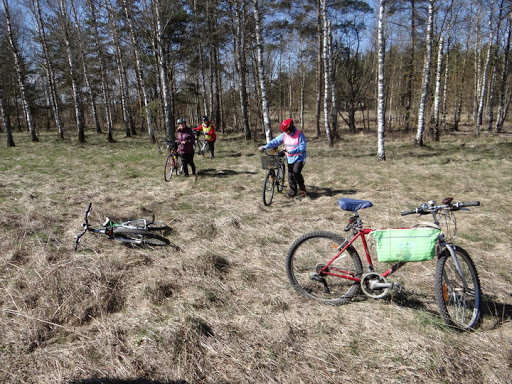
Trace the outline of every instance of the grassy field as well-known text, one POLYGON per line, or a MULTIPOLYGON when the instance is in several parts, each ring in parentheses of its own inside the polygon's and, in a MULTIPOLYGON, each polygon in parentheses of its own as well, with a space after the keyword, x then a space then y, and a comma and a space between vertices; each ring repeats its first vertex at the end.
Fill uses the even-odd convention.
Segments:
POLYGON ((0 149, 0 308, 0 382, 5 383, 368 383, 512 383, 512 134, 483 135, 477 139, 465 133, 442 137, 442 143, 427 142, 424 148, 414 148, 411 137, 396 137, 386 140, 387 162, 376 162, 376 140, 373 134, 346 136, 331 149, 322 140, 310 138, 304 174, 310 197, 300 201, 286 200, 283 193, 276 195, 271 207, 264 207, 261 196, 264 175, 255 143, 220 134, 215 160, 196 157, 198 177, 179 177, 166 184, 163 179, 164 153, 147 143, 147 137, 118 138, 116 144, 107 144, 105 137, 90 133, 86 145, 58 141, 53 133, 43 132, 38 143, 30 142, 28 135, 15 134, 16 147, 0 149), (435 261, 413 264, 400 270, 395 277, 406 289, 388 299, 374 300, 361 297, 344 306, 332 307, 302 299, 292 290, 286 278, 285 257, 290 244, 304 232, 326 230, 342 234, 348 215, 337 207, 337 198, 348 197, 371 200, 375 206, 360 212, 366 224, 372 227, 410 226, 420 220, 414 216, 400 217, 400 211, 411 209, 428 200, 440 201, 449 195, 460 201, 481 200, 481 206, 458 214, 458 243, 470 252, 480 275, 484 296, 482 325, 476 332, 460 333, 445 327, 438 314, 433 289, 435 261), (94 234, 85 235, 77 253, 72 250, 74 236, 79 232, 88 201, 94 203, 90 221, 101 225, 106 215, 119 220, 152 216, 171 225, 169 248, 129 248, 94 234))

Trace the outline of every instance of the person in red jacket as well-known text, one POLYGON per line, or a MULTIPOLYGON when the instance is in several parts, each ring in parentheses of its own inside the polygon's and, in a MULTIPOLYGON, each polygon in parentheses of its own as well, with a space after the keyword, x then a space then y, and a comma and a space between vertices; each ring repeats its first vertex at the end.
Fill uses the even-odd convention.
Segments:
POLYGON ((189 176, 188 165, 190 165, 193 175, 197 174, 196 173, 196 169, 193 158, 194 158, 194 147, 193 147, 195 139, 194 133, 191 128, 186 125, 186 119, 182 118, 177 120, 178 128, 176 133, 177 151, 182 158, 183 162, 183 168, 185 176, 189 176))
POLYGON ((194 130, 201 131, 204 135, 205 139, 207 142, 210 152, 210 158, 213 159, 214 157, 214 149, 216 138, 215 128, 213 124, 209 119, 208 116, 204 116, 202 120, 202 125, 198 126, 199 127, 194 128, 194 130))

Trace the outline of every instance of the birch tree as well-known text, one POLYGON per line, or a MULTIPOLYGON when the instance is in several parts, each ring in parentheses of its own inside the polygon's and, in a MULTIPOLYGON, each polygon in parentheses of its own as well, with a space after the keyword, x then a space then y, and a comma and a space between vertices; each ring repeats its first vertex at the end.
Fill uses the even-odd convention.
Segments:
MULTIPOLYGON (((147 88, 145 84, 140 52, 140 49, 137 40, 135 29, 133 24, 132 15, 128 9, 126 0, 122 0, 122 5, 128 26, 135 61, 137 81, 140 83, 142 92, 144 108, 149 138, 151 143, 155 143, 156 141, 152 122, 149 98, 147 88)), ((166 118, 169 118, 167 111, 168 106, 164 104, 166 118)), ((168 122, 166 122, 166 129, 169 129, 167 134, 174 134, 169 132, 170 128, 168 128, 168 122)), ((157 33, 157 39, 162 37, 157 33)), ((159 8, 157 2, 156 8, 159 8)), ((168 85, 166 81, 165 86, 168 85)))
POLYGON ((60 103, 60 99, 57 93, 56 77, 55 76, 54 67, 50 55, 47 40, 44 20, 43 19, 39 0, 33 0, 33 11, 36 22, 38 35, 44 60, 48 86, 48 92, 50 100, 50 104, 52 109, 59 138, 64 139, 64 129, 61 116, 60 103))
POLYGON ((417 132, 415 142, 416 146, 424 146, 423 137, 425 129, 425 112, 431 77, 431 66, 432 54, 433 36, 434 10, 435 0, 428 0, 428 14, 427 23, 426 46, 426 50, 424 62, 422 85, 418 116, 417 132))
POLYGON ((329 54, 330 40, 330 31, 327 13, 327 0, 321 0, 322 23, 323 49, 324 78, 324 127, 328 144, 332 147, 333 141, 329 119, 329 105, 331 86, 330 58, 329 54))
POLYGON ((266 83, 266 78, 264 64, 264 52, 262 30, 262 22, 260 18, 259 4, 259 0, 252 0, 253 6, 253 13, 255 21, 255 29, 257 53, 257 63, 259 78, 259 84, 261 95, 262 110, 263 118, 264 130, 267 142, 272 141, 272 134, 270 116, 266 83))
POLYGON ((434 93, 433 114, 434 124, 433 133, 434 141, 439 141, 440 132, 440 108, 441 96, 442 74, 443 53, 444 43, 444 39, 442 35, 439 41, 437 62, 436 75, 435 89, 434 93))
POLYGON ((512 26, 512 12, 507 19, 505 38, 504 55, 501 76, 501 82, 500 87, 498 107, 498 111, 496 121, 496 132, 501 132, 503 124, 505 117, 505 112, 506 110, 505 105, 507 82, 509 71, 509 66, 511 42, 512 26))
POLYGON ((377 160, 386 160, 385 149, 385 44, 385 19, 387 0, 380 0, 378 22, 378 79, 377 112, 378 147, 377 160))
POLYGON ((13 29, 9 6, 8 0, 2 0, 6 22, 9 46, 13 57, 13 62, 17 77, 17 81, 20 93, 23 108, 27 126, 31 136, 32 141, 35 142, 39 141, 33 119, 31 107, 28 98, 27 91, 25 70, 22 57, 20 52, 15 34, 13 29))
POLYGON ((2 118, 4 128, 5 132, 6 142, 7 147, 14 147, 15 143, 12 134, 12 130, 10 122, 10 119, 7 113, 3 92, 2 88, 0 88, 0 115, 2 118))

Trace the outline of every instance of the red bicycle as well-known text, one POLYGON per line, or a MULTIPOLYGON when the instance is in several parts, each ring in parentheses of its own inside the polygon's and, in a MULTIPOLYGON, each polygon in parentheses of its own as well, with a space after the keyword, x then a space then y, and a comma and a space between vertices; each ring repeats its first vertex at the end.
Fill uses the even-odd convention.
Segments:
POLYGON ((435 277, 436 298, 441 316, 448 325, 464 330, 475 328, 479 324, 481 291, 478 275, 474 264, 468 253, 460 247, 451 244, 440 228, 450 222, 454 236, 456 229, 454 212, 469 206, 478 206, 479 202, 453 203, 453 198, 443 199, 443 204, 437 205, 433 200, 413 210, 402 212, 403 215, 416 213, 420 215, 433 214, 433 223, 423 223, 416 228, 410 228, 379 230, 364 228, 358 210, 374 206, 370 201, 342 198, 337 201, 341 209, 353 212, 344 231, 352 231, 352 238, 344 238, 334 233, 323 231, 310 232, 302 236, 293 243, 288 252, 286 266, 288 278, 294 289, 302 296, 328 304, 335 305, 345 304, 361 291, 367 296, 374 298, 383 298, 399 285, 386 279, 408 262, 428 260, 438 255, 435 277), (383 273, 376 272, 370 254, 366 235, 374 236, 379 261, 395 263, 383 273), (353 245, 357 238, 361 240, 366 258, 368 272, 364 273, 361 258, 353 245))

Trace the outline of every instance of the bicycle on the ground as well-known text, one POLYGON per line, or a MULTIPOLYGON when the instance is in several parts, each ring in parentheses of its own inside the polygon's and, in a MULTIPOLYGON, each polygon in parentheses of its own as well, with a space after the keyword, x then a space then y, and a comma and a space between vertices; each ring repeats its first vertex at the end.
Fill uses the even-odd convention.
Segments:
POLYGON ((169 182, 174 174, 179 175, 183 173, 183 160, 181 156, 177 151, 177 146, 176 142, 172 142, 164 139, 163 143, 165 143, 167 147, 169 153, 166 159, 164 169, 164 181, 169 182))
POLYGON ((197 154, 202 155, 204 158, 205 154, 209 154, 210 152, 210 148, 207 141, 204 137, 204 134, 202 134, 202 131, 194 131, 195 136, 194 149, 195 150, 197 150, 197 154))
POLYGON ((437 256, 435 276, 435 295, 440 314, 446 324, 461 330, 469 330, 477 327, 480 319, 481 288, 476 268, 467 251, 451 242, 456 230, 455 212, 470 206, 478 206, 480 202, 453 202, 453 198, 444 199, 441 205, 430 201, 413 210, 401 212, 405 215, 416 213, 420 215, 432 214, 433 223, 422 223, 411 228, 376 230, 364 227, 358 211, 372 206, 371 201, 342 198, 337 201, 342 210, 353 212, 353 216, 349 218, 345 231, 351 231, 352 237, 346 238, 331 232, 321 231, 311 232, 303 235, 292 244, 287 255, 286 268, 289 281, 295 290, 302 296, 328 304, 335 305, 345 304, 362 291, 367 297, 382 298, 388 295, 392 289, 400 288, 397 283, 390 282, 386 279, 408 262, 429 260, 437 256), (383 273, 376 272, 369 250, 366 235, 371 235, 375 240, 378 261, 395 263, 383 273), (367 263, 368 272, 364 272, 360 256, 353 245, 357 238, 361 240, 367 263))
POLYGON ((285 167, 283 159, 285 155, 285 151, 274 152, 269 152, 269 150, 265 150, 265 156, 260 156, 261 159, 262 169, 268 170, 264 180, 263 189, 263 202, 265 206, 269 206, 272 202, 274 194, 274 189, 277 188, 278 192, 282 192, 284 188, 285 167))
POLYGON ((75 237, 74 250, 76 251, 83 235, 88 232, 104 234, 109 239, 113 239, 125 243, 133 245, 141 245, 162 246, 169 245, 170 241, 166 238, 153 232, 158 231, 162 232, 171 228, 164 223, 160 222, 154 222, 154 215, 152 220, 142 219, 132 220, 120 223, 116 223, 107 216, 101 228, 95 228, 90 225, 88 219, 91 212, 92 203, 89 203, 85 212, 84 224, 82 224, 83 232, 75 237))

